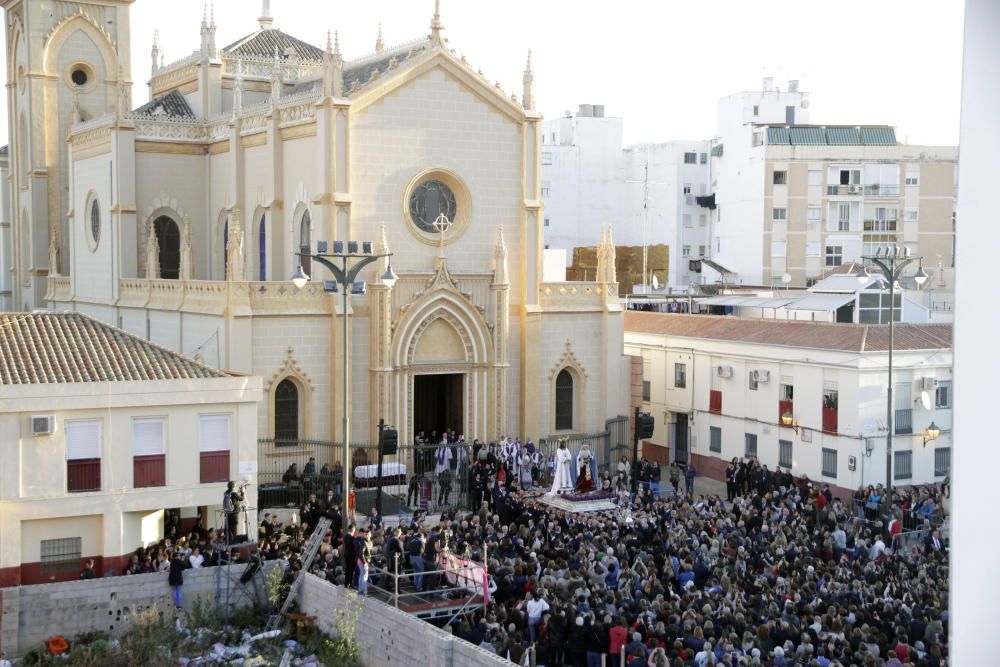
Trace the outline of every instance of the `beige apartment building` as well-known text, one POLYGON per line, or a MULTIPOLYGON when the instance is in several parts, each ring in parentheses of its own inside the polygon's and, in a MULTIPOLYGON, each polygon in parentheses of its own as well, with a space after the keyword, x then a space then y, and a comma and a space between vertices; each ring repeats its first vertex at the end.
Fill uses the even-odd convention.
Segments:
POLYGON ((957 148, 949 147, 908 146, 897 143, 894 128, 881 126, 852 127, 772 125, 754 131, 754 144, 760 143, 764 151, 763 198, 763 283, 775 284, 787 273, 793 286, 810 286, 831 269, 876 253, 877 248, 895 244, 923 257, 926 270, 934 276, 931 289, 943 279, 950 285, 954 264, 955 185, 957 176, 957 148))

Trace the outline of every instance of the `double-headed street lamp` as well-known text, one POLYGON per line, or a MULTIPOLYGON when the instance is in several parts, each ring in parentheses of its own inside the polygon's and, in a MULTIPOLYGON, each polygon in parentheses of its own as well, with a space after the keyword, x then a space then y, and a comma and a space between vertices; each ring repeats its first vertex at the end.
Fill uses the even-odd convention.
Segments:
MULTIPOLYGON (((345 536, 352 519, 349 509, 351 464, 349 404, 349 327, 348 316, 349 296, 365 295, 367 287, 366 282, 356 280, 363 269, 379 259, 391 257, 392 253, 373 253, 373 242, 333 241, 333 253, 327 253, 328 245, 326 241, 317 241, 317 254, 297 253, 299 257, 308 257, 325 267, 333 274, 335 280, 323 280, 324 291, 331 293, 341 292, 342 298, 343 341, 343 459, 343 496, 344 500, 343 531, 345 536)), ((306 274, 300 262, 291 278, 294 285, 301 289, 309 282, 310 276, 306 274)), ((391 289, 398 279, 392 268, 390 259, 387 269, 380 279, 383 285, 391 289)))
MULTIPOLYGON (((888 363, 887 416, 886 456, 886 491, 891 505, 892 477, 892 443, 894 427, 893 382, 893 358, 896 285, 905 267, 916 261, 920 261, 921 257, 911 255, 908 248, 902 249, 897 245, 878 248, 875 254, 861 257, 877 267, 889 285, 889 340, 888 363)), ((921 261, 920 268, 913 277, 918 287, 923 285, 928 277, 923 269, 921 261)), ((856 275, 859 282, 864 285, 872 278, 866 265, 856 275)), ((902 302, 900 312, 902 314, 902 302)))

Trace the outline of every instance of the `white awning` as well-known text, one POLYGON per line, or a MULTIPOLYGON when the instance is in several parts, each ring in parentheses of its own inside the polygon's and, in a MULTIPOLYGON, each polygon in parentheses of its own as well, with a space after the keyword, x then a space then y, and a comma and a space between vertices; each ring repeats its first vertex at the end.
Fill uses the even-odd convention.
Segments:
POLYGON ((752 299, 752 297, 729 295, 712 297, 698 301, 699 305, 712 306, 733 306, 742 305, 744 302, 752 299))
POLYGON ((798 300, 784 307, 790 310, 833 311, 855 300, 856 295, 853 293, 849 294, 815 294, 798 300))
POLYGON ((769 308, 777 308, 782 307, 789 303, 796 301, 797 297, 776 298, 766 297, 746 298, 744 302, 739 304, 742 307, 769 308))

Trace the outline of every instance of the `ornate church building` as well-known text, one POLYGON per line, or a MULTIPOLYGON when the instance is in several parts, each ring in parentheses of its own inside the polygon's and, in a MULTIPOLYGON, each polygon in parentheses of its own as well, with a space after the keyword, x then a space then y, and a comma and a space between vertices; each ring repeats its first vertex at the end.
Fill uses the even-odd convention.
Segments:
POLYGON ((398 427, 404 442, 420 431, 453 429, 471 439, 506 435, 536 438, 605 430, 605 419, 629 411, 630 367, 623 355, 623 316, 609 230, 601 241, 595 282, 565 282, 565 269, 545 262, 543 210, 540 195, 540 114, 535 110, 530 54, 519 96, 488 80, 445 39, 441 16, 436 7, 428 36, 390 48, 379 37, 374 53, 351 60, 343 56, 335 35, 323 47, 308 44, 276 28, 266 0, 258 28, 237 41, 220 47, 214 17, 204 16, 199 48, 184 59, 164 65, 157 43, 151 53, 150 103, 133 109, 129 38, 131 0, 0 0, 7 14, 12 286, 16 309, 48 308, 83 312, 211 365, 264 378, 259 435, 278 438, 337 439, 341 429, 342 377, 347 363, 354 440, 374 439, 379 418, 398 427), (378 253, 389 253, 398 280, 391 288, 379 283, 390 262, 381 258, 362 273, 367 293, 351 297, 349 314, 341 312, 341 297, 323 290, 329 276, 309 255, 321 242, 370 240, 378 253), (313 279, 297 289, 289 278, 300 267, 313 279), (346 359, 341 318, 350 315, 346 359), (450 225, 434 225, 443 213, 450 225))

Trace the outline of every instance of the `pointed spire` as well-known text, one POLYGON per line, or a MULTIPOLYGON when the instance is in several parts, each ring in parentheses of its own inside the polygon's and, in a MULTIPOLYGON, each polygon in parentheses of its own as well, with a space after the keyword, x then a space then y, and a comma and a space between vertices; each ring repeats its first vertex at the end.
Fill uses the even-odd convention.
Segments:
POLYGON ((387 238, 386 231, 385 223, 383 222, 380 229, 380 235, 376 250, 378 254, 384 254, 390 252, 387 238))
POLYGON ((49 256, 49 276, 58 276, 59 274, 58 267, 60 250, 57 230, 53 228, 50 234, 50 241, 48 250, 49 256))
POLYGON ((154 37, 151 52, 151 60, 152 64, 151 68, 151 72, 154 76, 158 69, 160 62, 160 47, 159 43, 160 37, 159 28, 154 31, 154 37))
POLYGON ((328 32, 327 47, 327 51, 324 57, 323 88, 324 96, 329 97, 341 97, 343 94, 343 61, 340 50, 339 33, 335 30, 332 51, 328 32))
POLYGON ((338 59, 342 59, 341 47, 339 40, 339 31, 334 31, 334 48, 333 55, 338 59))
POLYGON ((210 5, 210 17, 209 21, 210 27, 214 30, 216 26, 214 7, 214 1, 210 5))
POLYGON ((159 245, 154 224, 151 220, 148 227, 148 233, 146 241, 146 279, 151 280, 160 278, 159 269, 159 245))
POLYGON ((532 65, 532 53, 530 49, 528 51, 526 67, 524 73, 523 80, 522 105, 525 110, 534 110, 533 81, 534 77, 532 65))
POLYGON ((244 89, 244 83, 242 71, 242 58, 237 58, 237 69, 234 83, 233 94, 232 117, 234 121, 241 115, 242 109, 242 100, 244 89))
POLYGON ((283 67, 279 48, 276 46, 274 50, 274 57, 272 65, 271 78, 271 101, 272 105, 277 104, 281 97, 282 93, 283 67))
POLYGON ((435 9, 431 24, 431 32, 430 39, 433 45, 438 46, 442 46, 444 41, 441 35, 441 31, 445 28, 442 24, 440 16, 440 0, 435 0, 435 9))
POLYGON ((259 25, 262 30, 270 29, 273 24, 273 18, 271 14, 270 4, 270 0, 262 0, 262 14, 258 19, 259 25))
POLYGON ((505 285, 509 283, 508 266, 508 254, 503 232, 503 226, 499 225, 497 241, 494 250, 494 276, 493 285, 505 285))
POLYGON ((208 27, 208 10, 207 3, 203 1, 203 11, 201 27, 203 33, 208 27))
POLYGON ((129 101, 129 90, 126 82, 124 68, 123 66, 119 66, 117 91, 117 114, 119 119, 123 119, 128 111, 130 106, 129 101))
POLYGON ((203 15, 201 27, 201 50, 204 58, 215 58, 217 54, 215 39, 216 35, 216 29, 214 19, 214 4, 211 10, 212 18, 210 23, 208 16, 208 5, 203 3, 203 15))
POLYGON ((327 33, 326 48, 325 52, 327 56, 332 56, 332 50, 331 31, 328 29, 327 33))
POLYGON ((378 31, 376 40, 375 45, 375 52, 380 53, 385 50, 385 47, 383 37, 382 23, 381 20, 378 24, 378 31))
POLYGON ((189 216, 185 215, 182 220, 181 254, 180 257, 180 279, 185 281, 193 279, 192 235, 189 216))

